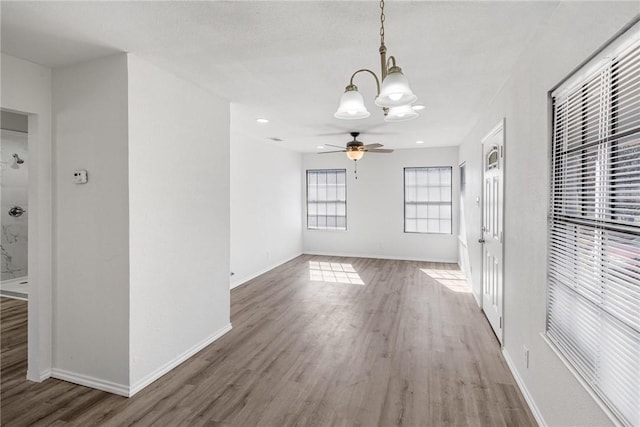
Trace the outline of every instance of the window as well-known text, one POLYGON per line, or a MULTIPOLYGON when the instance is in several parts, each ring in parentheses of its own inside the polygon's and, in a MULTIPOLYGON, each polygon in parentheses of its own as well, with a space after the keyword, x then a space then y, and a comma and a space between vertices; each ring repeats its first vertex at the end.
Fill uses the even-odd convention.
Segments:
POLYGON ((452 167, 413 167, 404 169, 405 219, 404 231, 408 233, 429 233, 452 234, 452 167))
POLYGON ((346 169, 338 170, 307 170, 307 229, 313 229, 336 230, 346 230, 346 169))
POLYGON ((632 45, 613 53, 609 50, 597 69, 581 71, 562 87, 552 93, 553 111, 549 234, 547 323, 546 334, 565 358, 625 426, 640 426, 640 42, 632 45))

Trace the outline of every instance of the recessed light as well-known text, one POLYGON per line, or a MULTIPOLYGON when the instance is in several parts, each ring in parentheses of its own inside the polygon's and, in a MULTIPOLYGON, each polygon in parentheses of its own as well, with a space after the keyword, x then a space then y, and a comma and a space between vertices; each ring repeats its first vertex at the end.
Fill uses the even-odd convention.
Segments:
POLYGON ((412 108, 413 110, 418 111, 422 110, 426 108, 423 104, 415 104, 417 105, 413 105, 412 108))
POLYGON ((269 122, 269 120, 265 118, 258 118, 257 117, 256 122, 263 124, 265 124, 269 122))
POLYGON ((324 149, 324 146, 320 145, 316 147, 318 148, 316 149, 324 149))
POLYGON ((417 141, 416 140, 416 144, 424 144, 425 141, 421 140, 417 141))

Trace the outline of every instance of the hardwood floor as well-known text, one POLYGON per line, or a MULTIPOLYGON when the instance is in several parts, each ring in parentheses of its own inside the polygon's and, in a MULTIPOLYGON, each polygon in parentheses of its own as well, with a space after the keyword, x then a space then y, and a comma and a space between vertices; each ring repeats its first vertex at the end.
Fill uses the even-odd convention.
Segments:
POLYGON ((231 292, 232 331, 130 399, 52 379, 39 384, 26 381, 26 302, 1 298, 1 420, 3 426, 50 425, 230 426, 347 425, 370 426, 532 426, 536 425, 502 357, 497 341, 457 269, 453 264, 311 256, 303 255, 231 292))

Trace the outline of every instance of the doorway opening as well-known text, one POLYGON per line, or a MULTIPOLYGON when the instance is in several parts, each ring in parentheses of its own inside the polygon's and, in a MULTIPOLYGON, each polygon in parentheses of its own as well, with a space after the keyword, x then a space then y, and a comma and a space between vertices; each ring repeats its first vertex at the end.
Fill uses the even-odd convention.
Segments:
POLYGON ((0 120, 0 138, 1 142, 0 157, 1 174, 0 209, 0 226, 1 268, 0 295, 4 297, 28 300, 28 184, 29 180, 28 141, 28 116, 2 110, 0 120))

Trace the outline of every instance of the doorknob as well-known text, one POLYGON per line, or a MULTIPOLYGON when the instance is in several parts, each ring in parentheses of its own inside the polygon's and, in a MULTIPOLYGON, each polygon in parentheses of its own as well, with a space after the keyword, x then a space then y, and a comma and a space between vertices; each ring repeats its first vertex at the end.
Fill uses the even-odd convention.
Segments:
POLYGON ((485 243, 485 239, 484 238, 480 238, 479 240, 478 238, 478 242, 482 244, 483 244, 485 243))
POLYGON ((19 217, 26 213, 26 210, 19 206, 13 206, 13 207, 9 209, 8 214, 12 217, 18 218, 19 217))

